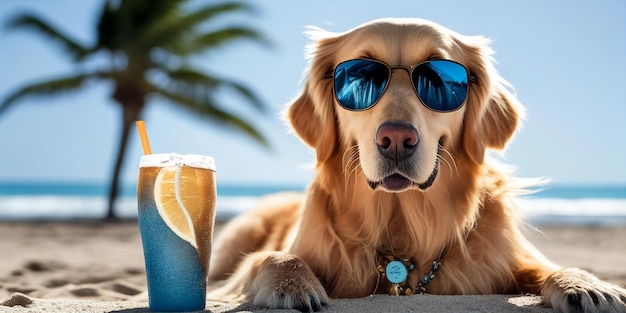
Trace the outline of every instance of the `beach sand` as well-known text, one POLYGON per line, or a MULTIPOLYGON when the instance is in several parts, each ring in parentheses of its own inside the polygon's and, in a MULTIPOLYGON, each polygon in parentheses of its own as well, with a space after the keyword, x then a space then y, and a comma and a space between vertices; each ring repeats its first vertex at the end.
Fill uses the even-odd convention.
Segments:
MULTIPOLYGON (((136 220, 115 223, 105 223, 94 221, 56 222, 0 222, 0 312, 148 312, 146 285, 141 243, 136 220)), ((542 225, 537 228, 542 232, 530 231, 528 236, 549 259, 562 266, 585 268, 603 279, 626 287, 626 225, 618 226, 542 225)), ((458 296, 415 295, 408 297, 391 297, 384 294, 358 299, 334 300, 322 309, 327 312, 555 312, 538 306, 541 297, 513 295, 458 296)), ((247 304, 214 302, 208 301, 206 312, 273 312, 247 304)), ((216 232, 222 227, 218 224, 216 232)))

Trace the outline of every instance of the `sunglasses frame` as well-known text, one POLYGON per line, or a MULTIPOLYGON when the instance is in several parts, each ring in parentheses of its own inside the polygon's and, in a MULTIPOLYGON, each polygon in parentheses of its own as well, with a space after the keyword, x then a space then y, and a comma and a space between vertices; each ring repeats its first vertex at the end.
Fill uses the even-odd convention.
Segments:
POLYGON ((374 107, 380 100, 382 98, 388 87, 394 70, 399 69, 405 70, 408 74, 411 81, 412 89, 422 105, 432 111, 440 113, 446 113, 453 112, 463 107, 467 100, 468 96, 467 94, 464 100, 458 107, 453 110, 437 110, 430 107, 420 97, 414 82, 413 79, 413 73, 414 69, 421 65, 435 61, 445 61, 457 64, 463 67, 466 73, 468 82, 467 91, 469 94, 469 85, 472 83, 476 83, 476 77, 470 73, 470 71, 462 64, 453 60, 441 59, 430 59, 412 66, 400 65, 390 65, 385 62, 379 60, 366 58, 357 58, 355 59, 345 60, 336 65, 334 69, 324 75, 325 79, 333 78, 333 92, 335 99, 342 108, 351 111, 365 111, 374 107), (383 90, 377 100, 365 109, 355 109, 344 106, 338 98, 334 83, 335 77, 335 71, 337 67, 344 63, 359 60, 378 63, 386 66, 388 73, 387 82, 383 90))

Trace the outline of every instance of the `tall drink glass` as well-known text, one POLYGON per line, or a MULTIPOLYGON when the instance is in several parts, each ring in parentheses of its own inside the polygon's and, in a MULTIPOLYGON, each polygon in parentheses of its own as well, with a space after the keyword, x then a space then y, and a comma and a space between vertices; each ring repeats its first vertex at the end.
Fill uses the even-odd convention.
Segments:
POLYGON ((152 311, 169 312, 194 311, 204 310, 206 298, 206 275, 208 271, 215 214, 216 189, 214 160, 210 157, 197 155, 159 154, 149 154, 141 157, 137 189, 139 226, 143 245, 149 294, 149 306, 152 311))

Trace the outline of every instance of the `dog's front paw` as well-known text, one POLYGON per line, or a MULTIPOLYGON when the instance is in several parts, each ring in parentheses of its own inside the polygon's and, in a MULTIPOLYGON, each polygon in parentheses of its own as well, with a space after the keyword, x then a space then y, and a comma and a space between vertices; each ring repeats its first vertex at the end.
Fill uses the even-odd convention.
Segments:
POLYGON ((321 306, 328 303, 329 299, 323 287, 318 279, 308 265, 301 259, 292 255, 276 253, 267 257, 260 266, 259 271, 251 286, 251 290, 255 293, 253 303, 257 305, 261 305, 273 309, 296 309, 304 312, 321 310, 321 306))
POLYGON ((559 310, 565 313, 578 312, 626 312, 626 290, 615 285, 600 280, 588 272, 580 269, 571 268, 558 271, 551 275, 546 282, 542 290, 545 305, 559 310))

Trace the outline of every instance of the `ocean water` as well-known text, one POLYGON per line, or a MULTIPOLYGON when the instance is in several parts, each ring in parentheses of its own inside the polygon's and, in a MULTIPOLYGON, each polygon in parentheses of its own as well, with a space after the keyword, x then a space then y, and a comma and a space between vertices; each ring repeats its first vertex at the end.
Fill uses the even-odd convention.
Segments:
MULTIPOLYGON (((527 196, 522 196, 519 202, 526 220, 531 224, 573 224, 626 225, 626 186, 584 186, 548 185, 542 190, 527 196)), ((106 214, 107 199, 107 186, 96 184, 48 183, 5 183, 0 183, 0 220, 82 219, 99 218, 106 214)), ((216 215, 218 220, 227 220, 252 208, 260 197, 267 194, 284 191, 302 191, 306 186, 288 186, 218 185, 218 195, 216 215)), ((137 216, 136 190, 133 185, 122 190, 116 206, 118 216, 125 218, 133 218, 137 216)))

